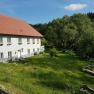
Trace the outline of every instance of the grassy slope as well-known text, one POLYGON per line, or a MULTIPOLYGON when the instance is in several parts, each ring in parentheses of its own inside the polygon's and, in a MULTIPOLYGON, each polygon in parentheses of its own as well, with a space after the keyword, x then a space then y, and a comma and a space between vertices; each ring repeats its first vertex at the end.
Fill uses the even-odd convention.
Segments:
POLYGON ((81 72, 81 68, 86 65, 93 63, 94 63, 94 62, 83 61, 78 59, 75 55, 70 55, 66 53, 67 54, 59 54, 59 56, 55 58, 51 59, 49 59, 47 55, 42 55, 36 56, 29 58, 22 62, 26 64, 17 64, 19 63, 13 64, 0 64, 0 84, 5 86, 12 94, 73 94, 73 91, 77 91, 80 87, 80 85, 85 84, 86 84, 94 88, 94 77, 85 73, 81 72))

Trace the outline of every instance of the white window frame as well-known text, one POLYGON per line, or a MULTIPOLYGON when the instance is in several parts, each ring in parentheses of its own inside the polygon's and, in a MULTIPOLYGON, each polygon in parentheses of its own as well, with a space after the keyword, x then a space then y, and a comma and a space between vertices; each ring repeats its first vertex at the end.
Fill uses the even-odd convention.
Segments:
POLYGON ((7 37, 7 45, 11 45, 11 37, 7 37))
POLYGON ((29 49, 27 49, 28 56, 29 55, 31 54, 31 50, 29 49))
POLYGON ((30 44, 30 38, 27 38, 27 44, 30 44))
POLYGON ((22 38, 18 38, 18 44, 21 45, 22 43, 22 38))
POLYGON ((8 57, 9 59, 12 58, 12 51, 8 51, 8 57))
POLYGON ((39 40, 41 39, 37 39, 37 44, 39 44, 39 40))
POLYGON ((0 36, 0 46, 4 45, 3 44, 3 38, 4 37, 0 36))
POLYGON ((0 59, 4 59, 4 53, 2 52, 0 52, 0 59))
POLYGON ((32 39, 33 44, 35 44, 35 38, 32 39))

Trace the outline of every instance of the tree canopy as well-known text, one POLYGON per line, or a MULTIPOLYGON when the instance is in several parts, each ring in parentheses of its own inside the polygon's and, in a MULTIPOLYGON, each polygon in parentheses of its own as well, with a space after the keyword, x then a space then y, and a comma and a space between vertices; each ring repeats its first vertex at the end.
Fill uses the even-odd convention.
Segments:
POLYGON ((75 14, 71 16, 67 16, 67 15, 62 18, 59 18, 55 19, 52 21, 48 23, 44 24, 40 24, 32 25, 42 34, 43 34, 46 41, 46 47, 48 47, 48 46, 52 48, 53 47, 55 47, 60 50, 71 50, 76 51, 74 52, 82 58, 86 58, 91 59, 89 58, 94 58, 94 13, 89 13, 87 14, 75 14))

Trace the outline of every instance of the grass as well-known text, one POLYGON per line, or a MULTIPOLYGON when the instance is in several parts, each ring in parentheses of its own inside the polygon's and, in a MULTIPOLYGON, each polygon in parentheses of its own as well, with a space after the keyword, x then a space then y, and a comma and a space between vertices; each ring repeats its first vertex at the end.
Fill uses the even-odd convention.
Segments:
POLYGON ((81 71, 81 70, 83 66, 87 66, 89 64, 93 64, 94 62, 87 61, 81 60, 75 55, 73 54, 66 53, 64 54, 59 54, 58 57, 50 58, 49 58, 48 54, 45 54, 32 57, 25 59, 25 60, 13 63, 5 64, 0 64, 0 85, 2 85, 7 88, 10 93, 13 94, 81 94, 76 92, 79 91, 80 86, 84 84, 86 84, 91 87, 94 88, 94 76, 92 76, 81 71))

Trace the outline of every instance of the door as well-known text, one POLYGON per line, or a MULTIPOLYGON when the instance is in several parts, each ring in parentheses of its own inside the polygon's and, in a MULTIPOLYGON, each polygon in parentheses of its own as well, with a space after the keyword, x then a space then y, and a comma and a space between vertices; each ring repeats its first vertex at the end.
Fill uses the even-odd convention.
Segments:
POLYGON ((11 59, 12 59, 12 52, 10 50, 8 53, 8 58, 11 59))
POLYGON ((21 50, 18 50, 18 58, 21 58, 21 50))

